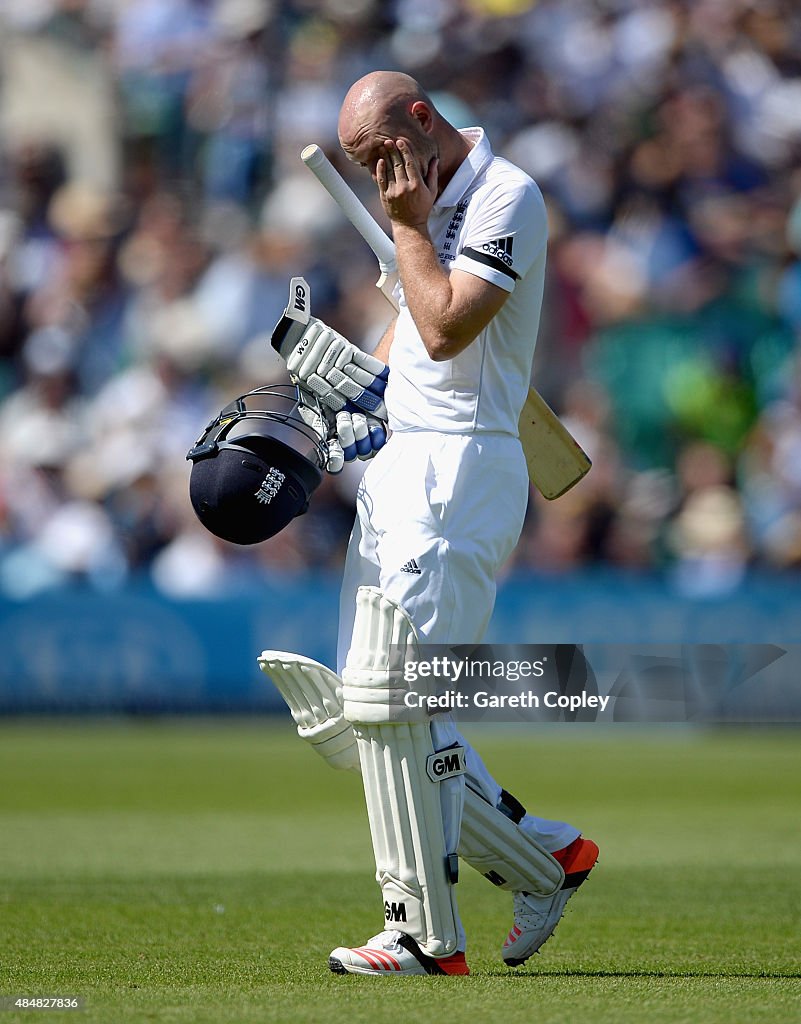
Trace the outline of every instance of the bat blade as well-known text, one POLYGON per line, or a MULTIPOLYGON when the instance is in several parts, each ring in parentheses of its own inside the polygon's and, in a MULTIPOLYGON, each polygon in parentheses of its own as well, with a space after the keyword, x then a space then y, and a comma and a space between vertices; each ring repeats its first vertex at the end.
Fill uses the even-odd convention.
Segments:
POLYGON ((526 459, 530 479, 546 499, 553 500, 567 492, 588 473, 592 465, 589 458, 561 421, 535 389, 531 387, 519 419, 519 435, 526 459))

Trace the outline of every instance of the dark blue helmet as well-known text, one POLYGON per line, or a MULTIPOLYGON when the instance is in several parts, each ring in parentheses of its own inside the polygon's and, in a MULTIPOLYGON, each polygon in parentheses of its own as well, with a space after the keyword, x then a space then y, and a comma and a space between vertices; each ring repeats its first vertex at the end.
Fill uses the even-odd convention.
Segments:
POLYGON ((325 421, 317 399, 294 385, 272 385, 255 389, 229 403, 209 424, 186 458, 193 463, 190 479, 190 500, 199 519, 208 530, 224 540, 243 545, 258 543, 278 534, 293 518, 307 511, 311 495, 320 483, 327 458, 327 446, 320 432, 312 424, 324 425, 325 421))

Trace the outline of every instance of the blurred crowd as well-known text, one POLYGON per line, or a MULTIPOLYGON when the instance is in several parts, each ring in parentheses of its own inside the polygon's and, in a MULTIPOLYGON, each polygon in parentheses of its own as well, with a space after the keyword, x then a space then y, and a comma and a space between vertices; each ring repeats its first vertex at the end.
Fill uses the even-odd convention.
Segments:
POLYGON ((313 311, 366 349, 376 343, 388 318, 369 253, 297 156, 305 144, 319 143, 380 219, 372 182, 341 159, 336 140, 337 110, 348 85, 373 68, 396 68, 419 77, 451 122, 484 125, 495 150, 527 170, 542 187, 550 218, 549 269, 534 381, 594 459, 587 479, 554 504, 533 493, 525 531, 509 568, 560 572, 597 563, 666 574, 687 594, 718 594, 736 586, 752 566, 790 572, 801 565, 801 13, 795 0, 171 0, 6 0, 0 7, 0 592, 23 599, 76 579, 103 589, 146 578, 171 595, 205 597, 275 574, 309 574, 341 566, 361 465, 325 480, 306 516, 263 546, 241 549, 216 540, 197 524, 188 501, 186 451, 219 407, 248 388, 285 379, 268 339, 286 301, 289 277, 302 273, 312 285, 313 311))

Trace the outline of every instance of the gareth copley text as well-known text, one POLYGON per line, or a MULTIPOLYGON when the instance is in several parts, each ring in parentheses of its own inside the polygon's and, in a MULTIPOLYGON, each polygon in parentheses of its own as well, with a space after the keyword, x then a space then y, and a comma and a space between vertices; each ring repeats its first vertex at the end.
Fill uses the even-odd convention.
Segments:
POLYGON ((468 708, 487 709, 520 709, 543 708, 564 709, 574 711, 585 708, 594 708, 604 711, 611 697, 594 694, 589 694, 585 691, 575 694, 565 694, 555 691, 548 691, 543 694, 539 694, 529 691, 513 694, 502 694, 479 690, 473 693, 450 690, 434 695, 425 694, 412 690, 403 695, 404 704, 411 709, 425 709, 430 712, 463 710, 468 708))

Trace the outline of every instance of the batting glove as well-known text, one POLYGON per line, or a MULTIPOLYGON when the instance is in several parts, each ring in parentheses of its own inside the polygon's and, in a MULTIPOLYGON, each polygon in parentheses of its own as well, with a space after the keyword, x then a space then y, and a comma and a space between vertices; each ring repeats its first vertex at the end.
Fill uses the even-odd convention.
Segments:
POLYGON ((372 458, 385 444, 387 439, 386 423, 372 415, 361 413, 352 406, 336 414, 336 436, 342 451, 344 461, 349 462, 356 459, 365 460, 372 458))
POLYGON ((384 363, 359 349, 323 322, 310 315, 310 289, 303 277, 293 277, 290 283, 289 303, 272 334, 271 345, 284 359, 293 378, 319 397, 322 403, 335 412, 343 411, 349 401, 359 410, 385 420, 387 415, 383 398, 390 369, 384 363))
POLYGON ((337 435, 337 426, 332 411, 323 407, 315 395, 305 389, 303 385, 298 385, 299 400, 298 407, 298 412, 305 423, 315 431, 326 446, 326 461, 325 468, 327 472, 334 474, 341 472, 344 466, 345 458, 342 445, 337 435))

